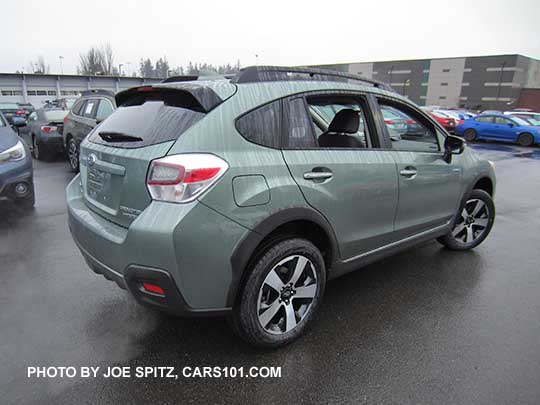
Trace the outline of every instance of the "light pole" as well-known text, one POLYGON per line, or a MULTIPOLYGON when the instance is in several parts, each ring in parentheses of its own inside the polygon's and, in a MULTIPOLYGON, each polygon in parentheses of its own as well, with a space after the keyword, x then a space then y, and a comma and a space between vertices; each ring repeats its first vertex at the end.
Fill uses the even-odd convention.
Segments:
POLYGON ((410 83, 410 79, 406 79, 403 84, 402 93, 403 96, 405 96, 405 91, 406 85, 407 87, 410 83))
POLYGON ((126 62, 127 68, 127 75, 131 75, 131 62, 126 62))
POLYGON ((392 85, 392 78, 393 74, 394 66, 392 65, 389 72, 389 83, 388 83, 391 88, 392 85))
POLYGON ((63 74, 63 61, 64 57, 63 56, 59 56, 61 70, 61 74, 63 74))
POLYGON ((122 76, 122 67, 124 66, 123 64, 119 64, 119 76, 122 76))

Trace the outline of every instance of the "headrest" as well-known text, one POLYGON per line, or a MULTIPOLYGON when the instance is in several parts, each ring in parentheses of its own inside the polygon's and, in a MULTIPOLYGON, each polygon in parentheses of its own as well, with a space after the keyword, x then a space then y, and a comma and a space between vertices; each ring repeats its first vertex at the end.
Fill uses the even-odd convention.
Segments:
POLYGON ((359 112, 352 109, 341 109, 335 116, 331 122, 328 128, 327 132, 336 133, 344 133, 353 134, 359 131, 359 112))

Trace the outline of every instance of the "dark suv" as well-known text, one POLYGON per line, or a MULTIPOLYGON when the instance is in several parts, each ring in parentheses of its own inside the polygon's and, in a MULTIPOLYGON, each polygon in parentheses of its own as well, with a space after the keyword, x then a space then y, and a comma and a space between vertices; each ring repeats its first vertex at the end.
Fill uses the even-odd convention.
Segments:
POLYGON ((81 98, 76 101, 71 110, 64 120, 63 139, 64 145, 69 161, 71 169, 75 172, 79 172, 79 157, 80 145, 82 141, 94 127, 110 115, 116 108, 114 93, 108 90, 98 89, 94 89, 83 92, 81 98))
POLYGON ((487 237, 493 224, 495 180, 493 165, 475 154, 462 139, 448 134, 441 125, 408 100, 377 81, 325 70, 258 66, 245 69, 232 80, 203 80, 163 83, 133 88, 116 94, 118 109, 84 139, 81 145, 80 172, 67 187, 69 226, 76 243, 91 269, 127 289, 140 303, 183 316, 229 314, 234 330, 246 340, 259 346, 276 347, 292 341, 304 331, 321 303, 327 279, 334 278, 421 242, 436 239, 451 250, 467 250, 477 246, 487 237), (384 108, 392 108, 416 126, 413 134, 407 126, 393 126, 384 120, 384 108))

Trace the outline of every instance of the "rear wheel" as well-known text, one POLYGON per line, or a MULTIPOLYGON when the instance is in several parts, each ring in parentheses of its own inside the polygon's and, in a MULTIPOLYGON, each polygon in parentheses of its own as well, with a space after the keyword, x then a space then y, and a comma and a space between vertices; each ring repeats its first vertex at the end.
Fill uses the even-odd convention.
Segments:
POLYGON ((474 142, 477 138, 477 133, 474 129, 468 128, 470 129, 465 130, 464 135, 464 139, 468 142, 474 142))
POLYGON ((454 224, 452 231, 446 235, 437 239, 442 244, 452 250, 469 250, 479 245, 488 235, 493 225, 495 217, 495 207, 491 196, 486 192, 482 190, 473 190, 462 205, 454 224))
POLYGON ((523 133, 525 134, 521 134, 518 138, 518 143, 522 146, 530 146, 533 144, 534 140, 531 134, 527 133, 523 133))
POLYGON ((259 347, 276 348, 290 343, 301 335, 311 321, 320 304, 325 289, 326 273, 323 258, 319 250, 308 240, 297 238, 291 238, 274 244, 253 265, 232 316, 233 327, 236 333, 246 341, 259 347))
POLYGON ((79 171, 79 151, 77 146, 76 143, 73 138, 69 138, 68 143, 68 159, 70 166, 71 170, 76 173, 79 171))
POLYGON ((50 153, 47 149, 45 145, 41 144, 38 140, 36 136, 32 136, 32 154, 35 159, 40 160, 48 160, 50 157, 50 153))

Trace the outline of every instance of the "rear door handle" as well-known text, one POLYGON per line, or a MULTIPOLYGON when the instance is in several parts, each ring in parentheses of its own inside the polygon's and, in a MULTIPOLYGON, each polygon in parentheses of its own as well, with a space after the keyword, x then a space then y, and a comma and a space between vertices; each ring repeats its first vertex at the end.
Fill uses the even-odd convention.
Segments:
POLYGON ((333 177, 333 173, 331 172, 307 172, 302 176, 307 180, 323 180, 328 179, 333 177))
POLYGON ((407 167, 401 170, 400 171, 400 175, 404 177, 412 179, 413 178, 417 175, 417 171, 416 168, 411 167, 407 167))

